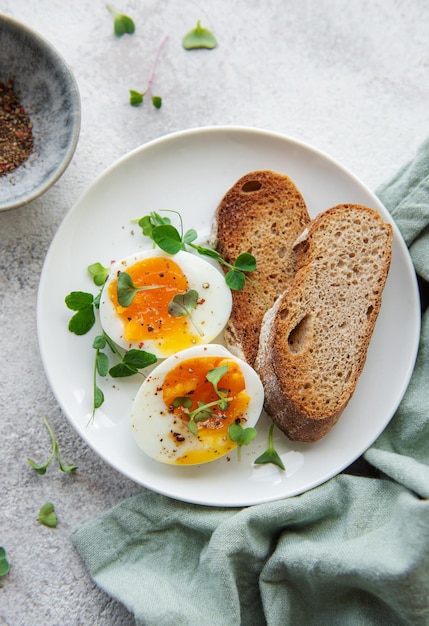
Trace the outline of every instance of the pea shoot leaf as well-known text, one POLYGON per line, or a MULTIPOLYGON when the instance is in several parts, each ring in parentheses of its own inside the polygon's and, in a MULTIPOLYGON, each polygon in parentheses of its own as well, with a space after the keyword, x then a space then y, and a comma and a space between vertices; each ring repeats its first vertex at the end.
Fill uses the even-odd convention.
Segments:
POLYGON ((157 361, 157 357, 153 354, 143 350, 131 349, 123 355, 121 362, 110 368, 109 375, 114 378, 121 378, 131 376, 137 373, 141 369, 143 369, 153 364, 157 361))
POLYGON ((152 230, 152 239, 162 250, 170 254, 175 254, 184 248, 181 236, 176 228, 170 224, 162 224, 164 225, 155 226, 152 230))
POLYGON ((45 503, 41 508, 38 516, 37 521, 46 526, 51 527, 56 527, 58 522, 57 516, 54 507, 53 503, 45 503))
POLYGON ((94 283, 98 286, 103 286, 109 274, 109 268, 104 267, 98 262, 88 265, 88 271, 93 278, 94 283))
POLYGON ((212 32, 208 29, 201 26, 199 19, 196 26, 196 27, 191 30, 183 37, 182 42, 183 47, 187 50, 202 48, 212 49, 217 46, 217 42, 215 37, 212 32))
POLYGON ((256 260, 254 256, 247 252, 246 252, 239 255, 236 259, 234 263, 234 268, 241 271, 246 272, 251 272, 256 270, 256 260))
POLYGON ((225 275, 225 282, 232 290, 239 291, 243 289, 245 285, 245 276, 240 270, 230 269, 225 275))
POLYGON ((105 353, 98 351, 97 350, 96 361, 96 365, 97 373, 102 377, 103 377, 107 376, 109 367, 109 361, 108 357, 105 353))
POLYGON ((6 554, 6 550, 2 547, 0 545, 0 577, 7 575, 10 570, 10 565, 7 559, 6 554))
POLYGON ((70 331, 77 335, 82 335, 87 333, 91 329, 95 322, 94 304, 94 295, 89 293, 73 291, 65 297, 66 306, 70 309, 76 312, 69 321, 68 328, 70 331))

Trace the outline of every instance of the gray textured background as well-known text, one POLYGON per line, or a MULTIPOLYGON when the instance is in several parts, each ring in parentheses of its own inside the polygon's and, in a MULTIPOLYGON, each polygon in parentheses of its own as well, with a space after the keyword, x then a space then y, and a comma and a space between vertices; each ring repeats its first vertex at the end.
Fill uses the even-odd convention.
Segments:
POLYGON ((106 466, 80 439, 63 416, 48 385, 38 354, 35 309, 39 276, 47 248, 61 220, 98 174, 131 149, 169 132, 197 126, 235 124, 275 130, 315 145, 341 162, 373 189, 410 158, 429 131, 429 3, 400 0, 345 1, 333 0, 247 0, 206 2, 153 0, 122 0, 115 7, 135 17, 137 35, 116 40, 112 33, 112 19, 103 1, 23 0, 0 0, 0 11, 25 22, 50 40, 71 66, 79 85, 82 101, 82 126, 79 144, 70 167, 55 186, 31 205, 0 215, 0 323, 2 358, 0 373, 0 544, 6 548, 12 568, 0 592, 0 624, 15 626, 71 626, 82 624, 113 626, 133 624, 132 615, 94 586, 70 540, 71 529, 142 489, 106 466), (165 34, 169 37, 158 66, 155 84, 165 103, 159 112, 149 106, 134 109, 128 105, 128 88, 144 84, 157 46, 165 34), (40 415, 47 414, 58 438, 65 461, 79 465, 76 476, 60 475, 53 463, 45 476, 39 476, 26 464, 26 458, 45 459, 50 443, 40 415), (183 52, 180 39, 199 20, 215 32, 220 46, 214 51, 183 52), (54 501, 59 517, 58 527, 52 530, 34 522, 41 504, 54 501))

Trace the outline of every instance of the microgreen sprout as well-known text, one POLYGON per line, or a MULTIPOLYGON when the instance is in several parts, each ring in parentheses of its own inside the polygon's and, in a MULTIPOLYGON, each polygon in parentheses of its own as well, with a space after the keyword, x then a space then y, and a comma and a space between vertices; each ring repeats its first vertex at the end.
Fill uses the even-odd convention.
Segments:
POLYGON ((211 370, 206 374, 206 378, 212 385, 219 399, 208 403, 198 402, 197 408, 192 411, 188 411, 192 406, 192 399, 188 396, 179 396, 174 399, 173 404, 174 408, 183 407, 189 419, 188 424, 188 428, 192 434, 196 436, 198 432, 197 422, 204 421, 216 415, 211 409, 217 407, 222 411, 226 410, 233 398, 227 396, 226 390, 218 388, 219 382, 228 370, 228 366, 224 365, 211 370))
POLYGON ((217 42, 215 37, 212 32, 208 29, 201 26, 199 19, 196 26, 196 27, 191 30, 183 37, 182 42, 183 47, 187 50, 202 48, 212 49, 217 46, 217 42))
POLYGON ((38 516, 36 521, 37 521, 46 526, 54 528, 57 526, 58 521, 54 506, 52 503, 45 503, 41 508, 38 516))
POLYGON ((268 446, 267 450, 254 461, 255 464, 268 464, 270 463, 278 466, 281 470, 285 471, 285 467, 279 455, 275 449, 273 441, 273 437, 274 423, 270 427, 268 439, 268 446))
POLYGON ((156 109, 160 109, 162 105, 162 100, 161 96, 152 94, 153 85, 156 67, 163 47, 165 45, 168 38, 164 37, 156 51, 154 60, 150 72, 146 88, 144 91, 140 91, 132 89, 129 90, 129 101, 132 106, 136 107, 142 105, 146 95, 150 95, 152 104, 156 109))
MULTIPOLYGON (((0 577, 4 576, 9 573, 10 569, 10 565, 7 558, 6 554, 6 550, 2 547, 0 545, 0 577)), ((0 586, 1 588, 1 584, 0 582, 0 586)))
POLYGON ((88 266, 88 272, 93 278, 95 285, 99 286, 103 286, 106 281, 110 271, 108 267, 104 267, 99 261, 88 266))
POLYGON ((93 373, 93 408, 90 422, 94 417, 96 409, 100 408, 104 402, 104 396, 103 392, 97 383, 97 376, 105 377, 108 375, 113 378, 122 378, 132 376, 153 364, 157 361, 157 357, 153 354, 143 350, 137 349, 131 349, 122 353, 108 335, 103 331, 101 335, 98 335, 94 338, 92 346, 95 350, 95 355, 93 373), (108 346, 111 351, 120 361, 109 368, 109 357, 103 350, 108 346))
POLYGON ((118 301, 121 306, 126 307, 130 306, 137 292, 155 289, 164 287, 164 285, 159 285, 137 286, 134 284, 132 278, 127 272, 124 271, 119 274, 117 282, 117 295, 118 301))
POLYGON ((74 291, 67 295, 65 299, 66 306, 75 312, 69 322, 68 329, 76 335, 82 335, 87 333, 93 326, 95 322, 95 317, 94 308, 96 305, 96 301, 92 293, 74 291))
POLYGON ((192 289, 184 293, 176 294, 168 306, 168 313, 174 317, 180 317, 184 315, 187 315, 191 323, 200 336, 203 337, 204 333, 194 321, 192 315, 192 311, 194 311, 198 305, 199 296, 197 291, 192 289))
POLYGON ((233 442, 237 443, 237 455, 238 461, 241 461, 241 449, 243 445, 249 445, 257 435, 256 429, 252 427, 248 427, 244 428, 239 424, 235 422, 229 425, 228 432, 229 437, 233 442))
POLYGON ((215 250, 198 245, 194 243, 198 236, 196 229, 190 229, 184 232, 182 219, 179 213, 175 211, 169 211, 178 215, 180 222, 180 231, 171 224, 169 218, 163 218, 157 213, 152 213, 143 217, 137 221, 144 235, 149 237, 154 243, 164 251, 170 254, 175 254, 181 250, 186 250, 186 246, 188 246, 200 254, 211 258, 228 268, 225 278, 226 284, 233 290, 243 290, 246 280, 255 288, 260 291, 255 282, 249 278, 248 274, 256 270, 256 260, 254 256, 247 252, 240 254, 232 264, 223 259, 219 253, 215 250))
POLYGON ((110 11, 114 19, 114 33, 116 37, 120 37, 125 34, 133 34, 135 31, 135 24, 132 18, 125 14, 119 12, 109 4, 106 4, 106 8, 110 11))
POLYGON ((27 460, 30 466, 38 473, 42 475, 46 473, 47 469, 54 457, 56 456, 60 471, 65 472, 73 472, 77 469, 77 465, 64 465, 61 460, 60 455, 58 444, 52 429, 46 417, 47 416, 42 415, 42 418, 49 433, 52 443, 52 451, 51 455, 46 463, 41 465, 37 464, 32 460, 28 458, 27 460))
MULTIPOLYGON (((157 357, 153 354, 139 349, 133 349, 123 352, 121 351, 104 331, 94 338, 92 346, 95 350, 95 355, 93 371, 93 406, 90 421, 93 419, 96 409, 100 408, 104 402, 104 393, 97 383, 97 376, 105 377, 109 375, 113 378, 121 378, 134 375, 157 361, 157 357), (108 346, 118 362, 109 368, 109 356, 103 351, 108 346)), ((88 272, 92 276, 94 284, 102 288, 96 296, 90 293, 74 291, 66 296, 65 301, 68 308, 76 311, 68 325, 69 330, 77 335, 83 335, 89 332, 95 323, 96 319, 95 313, 99 308, 100 300, 103 287, 110 269, 97 262, 88 266, 88 272)), ((122 283, 122 287, 118 289, 118 301, 123 306, 129 306, 134 296, 137 291, 162 287, 164 285, 156 285, 137 287, 133 284, 131 276, 125 272, 121 272, 118 278, 118 285, 122 283)))

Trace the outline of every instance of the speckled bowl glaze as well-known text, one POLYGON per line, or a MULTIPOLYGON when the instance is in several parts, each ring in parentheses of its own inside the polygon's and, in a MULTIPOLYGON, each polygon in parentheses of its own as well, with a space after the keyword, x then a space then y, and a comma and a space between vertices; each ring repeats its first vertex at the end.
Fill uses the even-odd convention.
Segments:
POLYGON ((25 25, 5 15, 0 15, 0 81, 5 82, 9 79, 15 80, 15 88, 19 93, 21 103, 25 108, 33 125, 34 150, 27 161, 8 174, 0 176, 0 211, 12 209, 23 205, 37 198, 55 183, 67 168, 75 151, 79 135, 81 114, 79 90, 74 77, 64 60, 50 43, 25 25))

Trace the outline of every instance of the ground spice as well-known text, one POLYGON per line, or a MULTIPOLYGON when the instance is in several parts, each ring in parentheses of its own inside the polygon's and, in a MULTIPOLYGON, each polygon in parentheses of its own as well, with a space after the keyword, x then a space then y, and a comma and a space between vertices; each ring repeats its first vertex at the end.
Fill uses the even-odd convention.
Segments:
POLYGON ((7 174, 14 170, 28 159, 32 152, 34 146, 33 141, 32 124, 28 115, 20 102, 18 93, 15 89, 14 80, 9 80, 5 83, 0 82, 0 176, 7 174))

